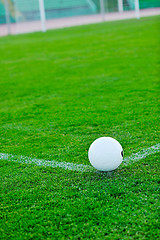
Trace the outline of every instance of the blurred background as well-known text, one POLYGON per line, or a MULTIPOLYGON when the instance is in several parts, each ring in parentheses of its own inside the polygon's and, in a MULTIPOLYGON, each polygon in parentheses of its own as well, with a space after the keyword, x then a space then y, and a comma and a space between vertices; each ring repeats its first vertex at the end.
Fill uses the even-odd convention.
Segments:
POLYGON ((140 10, 142 10, 142 13, 149 9, 153 12, 153 8, 157 10, 160 6, 160 0, 0 0, 0 35, 15 34, 27 32, 32 32, 41 30, 45 32, 48 29, 50 29, 68 26, 77 25, 108 20, 114 20, 123 18, 140 17, 140 10))

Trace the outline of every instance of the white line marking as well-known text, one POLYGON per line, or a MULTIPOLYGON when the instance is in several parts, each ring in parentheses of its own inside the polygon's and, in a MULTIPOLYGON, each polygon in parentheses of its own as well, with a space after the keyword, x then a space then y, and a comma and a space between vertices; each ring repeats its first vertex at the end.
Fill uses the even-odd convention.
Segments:
POLYGON ((127 165, 131 164, 145 158, 150 155, 156 153, 160 152, 160 143, 157 144, 148 148, 143 149, 140 151, 136 153, 131 154, 131 156, 130 157, 126 157, 123 161, 124 164, 127 165))
POLYGON ((40 159, 32 158, 24 156, 12 155, 13 154, 0 153, 0 160, 5 160, 17 162, 21 163, 30 164, 34 164, 38 166, 51 167, 55 168, 57 167, 69 170, 76 171, 80 171, 82 172, 87 171, 91 171, 94 169, 91 166, 87 165, 80 164, 76 164, 68 162, 59 162, 52 160, 52 161, 40 159))
MULTIPOLYGON (((24 156, 12 155, 13 154, 0 153, 0 160, 6 160, 11 161, 28 164, 34 164, 38 166, 48 167, 52 167, 54 168, 58 167, 64 169, 75 171, 86 172, 91 171, 95 171, 95 169, 91 166, 89 165, 77 164, 66 162, 62 162, 52 161, 40 159, 32 158, 24 156)), ((145 158, 150 155, 156 153, 160 152, 160 143, 157 144, 153 146, 142 150, 136 153, 131 155, 131 156, 126 158, 123 160, 123 164, 128 165, 138 161, 145 158)))

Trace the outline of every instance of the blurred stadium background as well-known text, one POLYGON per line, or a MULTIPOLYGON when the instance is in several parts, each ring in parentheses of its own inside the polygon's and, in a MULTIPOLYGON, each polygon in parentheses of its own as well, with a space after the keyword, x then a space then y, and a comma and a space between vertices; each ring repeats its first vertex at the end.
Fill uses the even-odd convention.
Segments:
MULTIPOLYGON (((126 14, 127 12, 134 13, 133 17, 139 17, 138 9, 159 8, 160 6, 160 0, 0 0, 0 35, 4 35, 12 33, 14 34, 17 33, 38 31, 40 30, 44 31, 47 29, 51 29, 56 27, 55 20, 63 19, 63 23, 67 17, 73 17, 84 16, 86 18, 91 16, 95 16, 95 22, 100 21, 106 20, 105 15, 112 13, 126 14), (96 16, 99 17, 96 21, 96 16), (46 24, 48 21, 48 27, 46 24)), ((81 18, 81 24, 85 23, 84 18, 81 18)))

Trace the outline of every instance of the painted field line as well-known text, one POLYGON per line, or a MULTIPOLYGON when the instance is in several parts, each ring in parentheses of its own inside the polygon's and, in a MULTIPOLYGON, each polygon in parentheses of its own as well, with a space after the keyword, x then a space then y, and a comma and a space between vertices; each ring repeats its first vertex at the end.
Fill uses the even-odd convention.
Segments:
POLYGON ((136 153, 131 154, 129 157, 124 158, 123 163, 126 165, 128 165, 138 161, 145 158, 150 155, 156 153, 160 152, 160 143, 157 144, 148 148, 145 148, 140 151, 136 153))
POLYGON ((34 164, 38 166, 49 167, 57 168, 55 167, 57 167, 69 170, 76 171, 80 171, 82 172, 87 171, 91 171, 94 169, 91 166, 87 165, 80 164, 76 164, 68 162, 59 162, 52 160, 52 161, 40 159, 32 158, 26 156, 16 155, 8 154, 4 153, 0 153, 0 160, 6 160, 11 161, 28 164, 34 164))
MULTIPOLYGON (((4 153, 0 153, 0 160, 5 160, 12 161, 20 163, 30 164, 34 164, 38 166, 48 167, 52 167, 54 168, 58 167, 60 168, 69 170, 74 171, 86 172, 91 171, 95 171, 95 169, 91 166, 89 165, 77 164, 66 162, 62 162, 52 161, 40 159, 32 158, 24 156, 21 156, 4 153)), ((123 160, 123 164, 128 165, 138 161, 145 158, 150 155, 156 153, 160 152, 160 143, 157 144, 151 147, 143 149, 140 151, 134 154, 133 154, 129 157, 128 157, 123 160)))

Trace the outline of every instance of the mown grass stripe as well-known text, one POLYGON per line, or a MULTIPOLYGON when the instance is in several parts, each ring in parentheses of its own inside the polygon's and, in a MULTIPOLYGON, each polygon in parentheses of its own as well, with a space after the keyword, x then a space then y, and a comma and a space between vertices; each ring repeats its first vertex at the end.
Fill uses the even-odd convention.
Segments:
MULTIPOLYGON (((60 168, 69 170, 74 171, 86 172, 87 171, 95 171, 93 167, 88 165, 78 164, 76 164, 68 162, 63 162, 51 161, 40 159, 32 158, 25 156, 21 156, 4 153, 0 153, 0 160, 6 160, 11 161, 28 164, 34 164, 38 166, 51 167, 55 168, 58 167, 60 168)), ((131 155, 131 156, 126 158, 123 160, 123 164, 128 165, 143 159, 148 156, 155 153, 160 152, 160 143, 157 144, 153 146, 142 150, 136 153, 131 155)))

